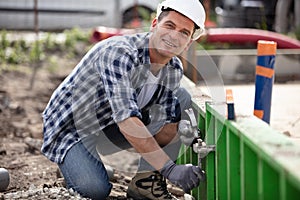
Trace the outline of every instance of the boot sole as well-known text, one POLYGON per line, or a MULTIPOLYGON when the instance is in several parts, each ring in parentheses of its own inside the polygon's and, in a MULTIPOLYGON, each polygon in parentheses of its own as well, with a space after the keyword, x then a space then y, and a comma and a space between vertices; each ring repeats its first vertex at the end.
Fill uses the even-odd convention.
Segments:
POLYGON ((127 192, 127 198, 131 199, 132 200, 152 200, 148 198, 143 196, 139 196, 135 193, 129 190, 127 192))

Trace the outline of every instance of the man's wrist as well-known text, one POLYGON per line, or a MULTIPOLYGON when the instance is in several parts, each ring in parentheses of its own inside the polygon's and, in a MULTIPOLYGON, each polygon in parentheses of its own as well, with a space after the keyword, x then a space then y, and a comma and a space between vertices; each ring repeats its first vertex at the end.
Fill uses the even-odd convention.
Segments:
POLYGON ((175 166, 177 165, 171 160, 168 160, 164 165, 160 171, 160 172, 164 177, 168 178, 169 175, 174 167, 175 166))

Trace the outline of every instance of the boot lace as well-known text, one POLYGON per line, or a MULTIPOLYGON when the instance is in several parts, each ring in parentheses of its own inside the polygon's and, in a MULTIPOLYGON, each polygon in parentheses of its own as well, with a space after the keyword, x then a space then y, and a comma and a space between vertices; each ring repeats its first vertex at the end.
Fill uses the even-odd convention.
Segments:
POLYGON ((153 187, 152 187, 154 191, 160 191, 162 192, 160 196, 164 196, 164 199, 173 199, 173 197, 169 191, 167 189, 167 185, 166 180, 161 174, 157 172, 154 176, 153 179, 153 187), (156 182, 156 186, 155 184, 156 182))

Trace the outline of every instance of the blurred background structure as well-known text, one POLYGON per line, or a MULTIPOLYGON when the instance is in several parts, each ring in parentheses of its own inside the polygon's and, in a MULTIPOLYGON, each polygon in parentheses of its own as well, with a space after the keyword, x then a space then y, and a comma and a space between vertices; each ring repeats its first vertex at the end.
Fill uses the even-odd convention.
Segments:
POLYGON ((127 0, 125 1, 119 0, 43 0, 0 0, 0 29, 27 30, 32 30, 35 25, 35 15, 38 15, 38 25, 40 30, 59 30, 76 27, 87 28, 91 28, 97 26, 117 27, 118 28, 131 26, 131 24, 138 23, 142 19, 146 19, 150 20, 151 13, 155 11, 159 0, 153 0, 149 1, 145 0, 127 0))
MULTIPOLYGON (((188 61, 185 65, 186 75, 196 83, 203 80, 201 73, 192 66, 207 65, 209 55, 209 62, 217 65, 225 81, 230 80, 241 82, 249 82, 254 80, 255 53, 256 43, 259 39, 272 40, 278 42, 278 60, 276 65, 277 73, 277 80, 300 80, 300 70, 299 51, 300 47, 299 8, 300 1, 288 0, 283 3, 279 0, 200 0, 207 11, 206 25, 207 31, 206 35, 199 39, 197 44, 185 55, 188 61)), ((12 31, 33 32, 62 32, 69 29, 79 28, 86 32, 91 32, 90 42, 95 42, 115 35, 119 35, 141 31, 148 31, 151 21, 155 15, 157 4, 163 0, 84 0, 0 0, 0 29, 12 31)))
MULTIPOLYGON (((124 27, 135 27, 144 25, 140 21, 145 20, 149 21, 153 17, 152 13, 155 13, 157 4, 162 0, 128 0, 124 1, 120 0, 50 0, 0 0, 0 29, 33 30, 35 23, 35 15, 38 15, 39 27, 40 30, 56 30, 76 27, 89 28, 97 26, 103 26, 119 28, 124 27)), ((249 28, 254 28, 273 31, 277 30, 281 32, 296 31, 299 27, 299 18, 300 12, 299 1, 287 0, 283 1, 279 0, 200 0, 203 4, 207 11, 207 27, 226 27, 249 28), (276 28, 274 24, 285 24, 285 28, 276 28)))

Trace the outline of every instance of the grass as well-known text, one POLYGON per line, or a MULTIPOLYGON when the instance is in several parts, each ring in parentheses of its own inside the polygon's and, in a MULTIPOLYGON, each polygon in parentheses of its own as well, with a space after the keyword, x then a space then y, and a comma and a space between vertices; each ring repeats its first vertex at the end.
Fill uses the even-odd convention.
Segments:
POLYGON ((82 54, 81 49, 76 48, 77 44, 84 44, 88 49, 90 45, 89 39, 90 33, 86 31, 81 30, 77 28, 72 29, 63 31, 64 37, 64 41, 57 41, 57 33, 53 33, 49 32, 41 39, 35 40, 34 42, 28 41, 23 38, 16 40, 8 40, 8 34, 17 34, 14 32, 9 32, 3 29, 0 33, 1 37, 0 46, 0 68, 4 65, 29 64, 29 65, 36 62, 45 61, 49 58, 51 58, 51 55, 56 54, 72 56, 71 57, 78 54, 82 54))

